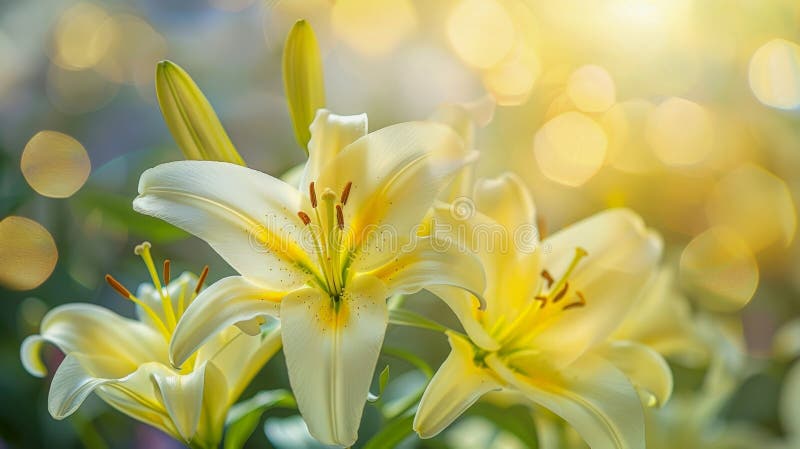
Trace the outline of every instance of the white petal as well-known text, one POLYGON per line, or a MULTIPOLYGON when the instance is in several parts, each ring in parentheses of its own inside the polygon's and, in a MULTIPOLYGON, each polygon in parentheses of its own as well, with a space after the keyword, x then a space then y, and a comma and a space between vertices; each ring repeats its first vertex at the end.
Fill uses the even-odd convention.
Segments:
POLYGON ((530 372, 527 376, 509 368, 495 355, 488 356, 485 361, 505 381, 517 388, 531 400, 560 416, 573 426, 592 449, 645 449, 644 428, 644 417, 641 403, 634 388, 624 374, 602 358, 588 354, 577 360, 566 369, 558 373, 530 372), (536 382, 538 376, 542 381, 536 382))
POLYGON ((231 276, 218 281, 200 292, 181 318, 172 337, 170 345, 170 357, 174 364, 180 366, 203 344, 217 333, 238 322, 253 319, 254 317, 268 315, 277 316, 281 299, 286 293, 271 291, 238 276, 231 276))
POLYGON ((309 183, 319 178, 321 169, 331 161, 348 145, 367 134, 368 128, 368 119, 366 114, 344 116, 333 114, 323 108, 316 112, 316 117, 310 126, 311 136, 308 146, 309 154, 302 180, 300 184, 300 189, 307 188, 309 183))
POLYGON ((444 301, 453 312, 472 341, 477 345, 486 350, 493 351, 499 349, 500 346, 484 327, 479 317, 483 312, 480 309, 480 303, 474 295, 462 289, 448 286, 434 286, 427 289, 444 301))
MULTIPOLYGON (((172 279, 168 286, 162 288, 164 294, 168 294, 174 311, 179 314, 180 297, 182 291, 184 296, 183 304, 184 309, 190 302, 191 296, 196 286, 198 280, 197 276, 189 272, 184 272, 178 277, 172 279)), ((151 308, 156 315, 161 319, 162 323, 168 323, 162 303, 161 297, 151 283, 143 283, 137 288, 136 297, 151 308)), ((137 317, 141 322, 145 322, 153 328, 157 330, 157 326, 149 315, 141 307, 137 305, 136 310, 137 317)))
POLYGON ((646 405, 661 407, 670 399, 673 387, 673 379, 671 369, 662 356, 647 346, 638 343, 627 341, 615 341, 607 344, 596 353, 613 364, 624 373, 639 390, 645 401, 646 405))
POLYGON ((235 401, 266 362, 280 350, 282 344, 279 328, 271 329, 268 333, 251 336, 244 333, 236 327, 229 327, 207 341, 198 351, 197 362, 212 361, 222 374, 226 378, 231 402, 235 401))
POLYGON ((96 378, 83 365, 89 363, 98 363, 97 359, 91 361, 91 357, 78 354, 68 354, 64 359, 54 375, 49 392, 48 401, 48 410, 54 419, 62 419, 72 414, 95 389, 104 384, 114 381, 113 379, 96 378))
POLYGON ((54 344, 65 354, 78 353, 86 354, 113 361, 103 366, 98 366, 95 374, 102 377, 117 378, 131 373, 142 363, 153 361, 167 362, 167 346, 163 337, 147 325, 122 317, 107 309, 93 304, 75 303, 57 307, 46 314, 41 324, 41 335, 28 337, 21 347, 21 357, 25 368, 33 375, 44 376, 47 370, 40 358, 41 343, 48 342, 54 344))
POLYGON ((474 365, 475 354, 472 346, 467 340, 452 333, 447 333, 452 350, 450 354, 437 371, 425 390, 415 417, 413 426, 415 431, 423 438, 430 438, 438 434, 447 427, 482 396, 490 391, 502 389, 502 384, 490 370, 474 365))
POLYGON ((296 291, 285 298, 281 305, 281 316, 284 350, 291 386, 297 400, 299 409, 307 423, 311 434, 323 443, 350 447, 356 440, 360 421, 388 321, 385 286, 374 277, 366 275, 354 279, 349 283, 337 309, 332 299, 317 289, 308 288, 296 291))
POLYGON ((523 226, 536 225, 536 213, 533 201, 528 188, 520 177, 510 172, 507 172, 496 178, 489 178, 479 179, 476 183, 474 191, 474 201, 476 209, 496 222, 513 231, 523 226))
POLYGON ((532 345, 545 350, 555 363, 568 364, 593 345, 603 340, 618 327, 649 281, 655 273, 662 249, 661 239, 651 231, 647 230, 639 216, 626 209, 613 209, 595 215, 562 230, 543 242, 543 265, 556 279, 561 276, 575 256, 575 247, 587 250, 589 255, 582 260, 569 278, 569 291, 560 304, 565 305, 576 301, 576 291, 582 292, 586 301, 585 306, 571 309, 553 315, 551 319, 542 322, 532 345))
POLYGON ((384 234, 389 232, 394 243, 401 244, 414 237, 417 228, 438 194, 459 170, 475 158, 475 153, 465 149, 460 138, 446 126, 430 122, 411 122, 390 126, 364 136, 348 146, 322 170, 318 183, 320 188, 330 188, 338 194, 348 182, 352 182, 349 200, 343 209, 350 239, 348 248, 360 251, 360 257, 352 264, 357 271, 369 270, 380 265, 393 256, 384 234))
POLYGON ((304 283, 312 269, 310 259, 301 246, 303 224, 296 215, 300 208, 300 195, 295 188, 266 174, 234 164, 209 161, 179 161, 160 165, 143 172, 139 184, 139 195, 132 203, 136 211, 162 219, 191 233, 206 241, 240 274, 257 279, 276 288, 287 289, 304 283))

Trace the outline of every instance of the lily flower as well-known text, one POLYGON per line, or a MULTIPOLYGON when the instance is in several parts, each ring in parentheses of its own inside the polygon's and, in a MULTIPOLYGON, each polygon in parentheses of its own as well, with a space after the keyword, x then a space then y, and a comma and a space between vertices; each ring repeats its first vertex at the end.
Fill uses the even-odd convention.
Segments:
POLYGON ((613 332, 655 271, 663 247, 660 238, 644 226, 640 218, 631 211, 619 209, 602 212, 566 228, 539 243, 536 233, 534 205, 525 186, 519 178, 509 174, 477 183, 474 195, 475 215, 465 217, 447 205, 436 206, 431 230, 478 253, 486 270, 485 310, 475 307, 476 299, 467 293, 440 286, 433 291, 447 302, 460 320, 467 335, 451 331, 447 332, 452 350, 424 392, 413 426, 423 439, 437 435, 483 395, 496 389, 516 392, 567 420, 595 448, 644 448, 643 408, 637 393, 637 387, 663 402, 671 389, 671 374, 661 355, 635 342, 607 342, 607 337, 613 332))
POLYGON ((143 172, 133 209, 169 222, 207 241, 240 275, 219 280, 196 299, 178 325, 169 351, 173 362, 180 367, 213 335, 235 323, 246 330, 265 315, 279 316, 290 382, 300 409, 313 436, 326 444, 348 446, 354 443, 388 321, 387 297, 400 293, 411 293, 432 285, 451 285, 478 294, 484 289, 482 267, 475 256, 454 249, 439 252, 431 238, 418 236, 418 227, 441 190, 461 168, 474 159, 474 153, 465 149, 460 138, 448 126, 430 122, 401 123, 367 134, 367 116, 339 116, 320 109, 310 128, 309 156, 300 183, 302 189, 267 174, 230 163, 207 161, 181 161, 164 164, 143 172))
POLYGON ((33 375, 44 378, 48 371, 40 356, 44 343, 54 344, 66 355, 56 371, 49 391, 48 406, 50 414, 56 419, 63 419, 74 413, 88 396, 93 392, 112 407, 133 418, 162 430, 193 448, 204 449, 216 448, 221 438, 228 410, 261 367, 281 348, 279 332, 275 330, 258 337, 248 336, 233 325, 208 341, 182 369, 175 369, 169 362, 168 346, 176 325, 201 289, 208 271, 207 266, 199 278, 188 272, 170 281, 170 262, 165 260, 162 285, 149 250, 150 244, 145 242, 135 250, 143 259, 152 278, 152 284, 141 284, 135 296, 110 275, 105 276, 110 285, 125 298, 136 304, 137 319, 128 319, 97 305, 85 303, 66 304, 51 310, 42 321, 40 334, 27 337, 20 348, 23 366, 33 375))

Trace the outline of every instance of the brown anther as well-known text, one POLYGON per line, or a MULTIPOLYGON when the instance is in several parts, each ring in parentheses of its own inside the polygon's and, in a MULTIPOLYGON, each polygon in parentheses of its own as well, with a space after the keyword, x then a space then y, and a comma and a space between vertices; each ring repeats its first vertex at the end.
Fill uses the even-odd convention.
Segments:
POLYGON ((195 294, 199 293, 208 274, 209 270, 209 268, 207 264, 203 269, 199 278, 196 286, 194 290, 195 294))
POLYGON ((566 294, 569 288, 569 283, 565 282, 564 286, 562 288, 556 295, 553 299, 553 303, 555 303, 561 300, 566 294))
POLYGON ((544 296, 535 296, 534 299, 541 302, 541 308, 544 308, 547 304, 547 298, 544 296))
POLYGON ((344 223, 343 212, 342 208, 340 204, 337 204, 336 207, 337 220, 337 224, 339 229, 342 230, 344 229, 344 223))
POLYGON ((566 310, 574 308, 582 307, 586 305, 586 301, 584 295, 579 291, 575 291, 577 298, 578 296, 578 301, 569 304, 564 306, 562 310, 566 310))
POLYGON ((346 205, 350 192, 352 186, 352 182, 348 182, 345 186, 342 193, 340 198, 340 202, 343 206, 346 205))
POLYGON ((106 274, 105 279, 108 284, 121 295, 126 299, 129 299, 132 295, 125 287, 109 274, 106 274))
POLYGON ((164 261, 163 268, 163 277, 165 285, 170 283, 170 266, 171 262, 168 258, 164 261))
POLYGON ((300 210, 297 214, 298 216, 306 226, 310 224, 311 223, 311 219, 310 218, 305 212, 301 211, 300 210))
POLYGON ((542 279, 543 277, 547 283, 547 288, 551 288, 554 282, 554 279, 550 273, 545 269, 546 270, 542 270, 541 275, 542 279))
POLYGON ((317 200, 315 187, 315 183, 311 182, 309 186, 309 194, 312 207, 315 208, 317 207, 317 200))

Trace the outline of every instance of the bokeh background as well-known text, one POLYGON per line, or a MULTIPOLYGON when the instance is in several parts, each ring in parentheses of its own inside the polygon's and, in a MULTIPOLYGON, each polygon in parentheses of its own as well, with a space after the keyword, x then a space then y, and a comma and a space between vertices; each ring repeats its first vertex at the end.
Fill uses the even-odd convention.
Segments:
MULTIPOLYGON (((800 345, 800 334, 791 324, 800 314, 800 248, 795 242, 800 175, 800 4, 796 0, 416 0, 4 0, 0 10, 0 448, 180 448, 168 438, 110 410, 98 400, 89 400, 70 420, 55 422, 46 411, 48 382, 26 374, 18 358, 20 341, 35 332, 45 311, 64 302, 84 301, 102 304, 130 317, 133 309, 102 282, 109 272, 131 288, 147 279, 145 268, 132 253, 135 243, 151 240, 156 258, 172 258, 174 269, 197 271, 209 263, 212 281, 232 272, 204 243, 160 222, 137 215, 130 208, 140 172, 156 163, 183 158, 162 120, 154 90, 155 63, 170 58, 188 71, 206 94, 248 165, 277 176, 304 160, 304 153, 295 142, 283 92, 280 61, 285 34, 298 18, 308 19, 317 33, 323 56, 328 107, 339 114, 369 113, 371 129, 430 116, 443 103, 474 105, 481 117, 474 144, 482 153, 476 171, 488 177, 510 169, 522 175, 533 191, 544 229, 554 230, 604 208, 623 206, 635 209, 666 238, 665 265, 673 272, 681 296, 727 330, 745 362, 734 387, 715 410, 715 430, 744 425, 768 441, 793 446, 786 413, 784 380, 800 345)), ((430 447, 522 447, 488 419, 485 409, 465 430, 424 444, 430 447)), ((271 413, 264 432, 257 431, 248 447, 302 447, 302 427, 288 410, 271 413)), ((448 348, 443 336, 425 331, 391 328, 387 344, 416 351, 435 368, 448 348)), ((260 389, 288 386, 281 356, 270 362, 245 397, 260 389)), ((409 299, 411 306, 456 325, 445 308, 425 294, 409 299)), ((674 364, 679 389, 697 389, 704 369, 674 364)), ((418 373, 402 362, 392 371, 393 378, 419 384, 418 373)), ((361 435, 373 434, 381 424, 369 407, 361 435)), ((681 404, 676 416, 686 420, 693 406, 681 404)), ((53 350, 46 355, 54 367, 60 356, 53 350)), ((505 417, 528 413, 512 406, 505 417)))

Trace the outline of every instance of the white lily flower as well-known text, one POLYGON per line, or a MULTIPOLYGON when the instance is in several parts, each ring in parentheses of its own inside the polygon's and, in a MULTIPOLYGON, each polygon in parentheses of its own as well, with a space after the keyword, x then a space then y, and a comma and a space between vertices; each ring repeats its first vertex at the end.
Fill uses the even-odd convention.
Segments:
POLYGON ((608 210, 558 232, 540 243, 535 235, 535 209, 525 186, 516 176, 505 175, 495 180, 485 180, 477 185, 474 196, 477 212, 474 216, 460 221, 447 205, 436 208, 431 232, 441 232, 476 251, 484 263, 487 279, 485 310, 477 310, 472 295, 444 287, 434 290, 455 311, 468 336, 449 332, 452 351, 439 369, 423 396, 413 426, 423 439, 438 434, 484 394, 503 388, 517 392, 567 420, 594 448, 644 448, 643 413, 636 386, 663 402, 672 389, 671 372, 661 356, 645 346, 634 342, 606 342, 655 271, 663 247, 660 238, 646 228, 638 216, 627 210, 608 210))
POLYGON ((50 343, 56 346, 65 354, 65 358, 55 373, 49 392, 48 407, 53 418, 62 419, 74 413, 87 397, 94 392, 109 405, 131 417, 160 429, 194 448, 216 448, 222 436, 227 411, 262 366, 280 349, 281 341, 277 329, 262 336, 250 336, 233 326, 217 334, 203 345, 194 357, 179 370, 172 367, 168 355, 168 345, 176 324, 202 287, 207 271, 207 266, 200 279, 188 272, 169 282, 169 261, 165 262, 164 276, 166 285, 162 287, 149 252, 149 243, 145 242, 136 249, 144 260, 153 279, 153 285, 143 283, 134 296, 110 275, 106 278, 117 291, 137 304, 137 319, 128 319, 97 305, 85 303, 66 304, 51 310, 42 320, 40 334, 27 337, 21 347, 22 362, 28 372, 42 378, 48 373, 40 355, 43 344, 50 343))
POLYGON ((291 385, 311 434, 324 443, 348 446, 356 441, 359 424, 388 321, 387 298, 394 294, 414 292, 431 285, 452 285, 478 294, 484 289, 482 266, 474 256, 456 250, 438 251, 429 237, 418 237, 418 227, 437 196, 459 169, 474 159, 474 153, 466 150, 458 136, 446 126, 430 122, 401 123, 367 134, 367 116, 338 116, 320 109, 311 127, 311 141, 300 189, 264 173, 236 165, 209 161, 183 161, 164 164, 146 171, 141 177, 134 209, 165 220, 205 240, 240 274, 212 284, 189 308, 177 328, 170 351, 173 362, 180 365, 217 332, 237 322, 244 330, 264 315, 281 316, 284 349, 291 385))

